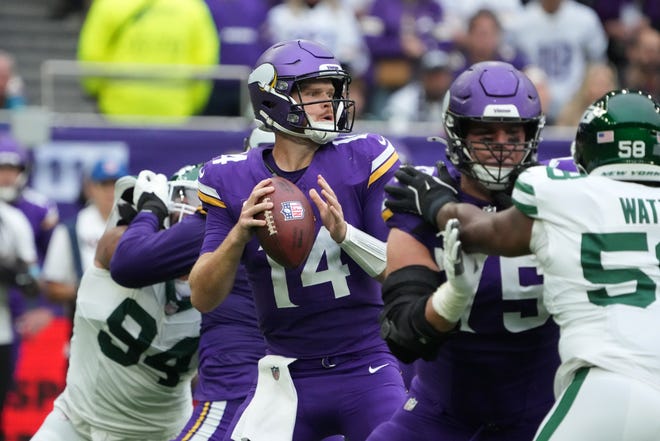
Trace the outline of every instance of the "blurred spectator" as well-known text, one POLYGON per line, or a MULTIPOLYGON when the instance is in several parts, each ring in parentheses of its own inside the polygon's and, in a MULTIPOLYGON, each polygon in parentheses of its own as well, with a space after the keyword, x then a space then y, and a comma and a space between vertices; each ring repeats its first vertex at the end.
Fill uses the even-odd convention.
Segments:
MULTIPOLYGON (((218 65, 218 38, 216 29, 209 11, 203 0, 166 0, 139 2, 132 0, 94 0, 81 29, 78 51, 79 61, 94 62, 143 64, 147 70, 150 65, 169 64, 201 67, 218 65)), ((211 90, 212 81, 206 80, 187 79, 186 69, 178 70, 172 66, 169 78, 128 79, 124 78, 86 78, 83 84, 86 91, 97 99, 100 112, 110 116, 147 116, 184 117, 201 113, 206 104, 211 90)), ((163 73, 161 68, 157 73, 163 73)))
POLYGON ((579 89, 574 97, 564 106, 555 122, 556 125, 577 127, 587 107, 608 92, 619 88, 618 76, 615 68, 611 64, 596 63, 588 66, 585 76, 579 89))
POLYGON ((641 0, 642 6, 642 12, 645 17, 649 19, 650 24, 655 30, 660 31, 660 3, 656 0, 641 0))
MULTIPOLYGON (((10 204, 21 211, 29 221, 34 239, 37 252, 37 262, 40 267, 43 262, 52 233, 59 220, 58 210, 55 203, 33 189, 27 186, 30 170, 30 159, 27 151, 9 134, 0 134, 0 200, 10 204)), ((12 314, 16 318, 17 332, 23 338, 37 333, 50 322, 54 312, 43 298, 38 302, 32 302, 28 305, 18 291, 10 290, 12 314)))
POLYGON ((26 294, 35 295, 36 280, 31 276, 35 273, 29 269, 36 264, 37 256, 31 229, 28 221, 21 211, 0 200, 0 439, 5 440, 2 414, 7 394, 12 384, 14 364, 14 354, 12 321, 8 303, 8 292, 11 288, 20 286, 26 294))
MULTIPOLYGON (((263 26, 265 21, 267 12, 274 0, 206 0, 219 34, 220 49, 219 61, 220 65, 241 65, 253 68, 259 55, 270 45, 266 38, 263 26)), ((215 80, 212 93, 204 113, 208 115, 241 116, 246 109, 241 109, 241 93, 242 87, 239 80, 215 80)))
POLYGON ((643 15, 639 1, 633 0, 581 0, 581 2, 593 8, 599 17, 602 23, 609 40, 608 45, 607 54, 609 59, 616 67, 619 74, 626 63, 626 47, 628 43, 639 30, 649 24, 649 19, 643 15))
POLYGON ((77 215, 74 221, 58 225, 53 234, 45 259, 42 278, 45 282, 47 295, 52 300, 66 304, 75 300, 76 291, 82 274, 93 262, 94 254, 97 242, 103 233, 114 202, 114 185, 117 179, 128 174, 126 165, 111 159, 100 159, 93 167, 84 179, 83 188, 86 205, 77 215))
POLYGON ((493 11, 502 27, 507 29, 517 16, 522 10, 523 4, 520 0, 463 0, 459 1, 453 0, 437 0, 441 5, 444 12, 443 24, 443 29, 448 38, 455 42, 459 47, 464 45, 470 19, 481 9, 487 9, 493 11))
POLYGON ((655 99, 659 99, 660 95, 660 32, 653 28, 647 27, 642 29, 633 37, 627 50, 628 63, 624 70, 623 79, 624 87, 635 89, 642 90, 652 95, 655 99))
POLYGON ((281 41, 297 39, 308 39, 322 44, 328 48, 352 75, 351 92, 350 98, 356 101, 356 116, 360 115, 364 107, 364 96, 365 92, 362 80, 370 64, 369 52, 361 30, 360 24, 352 10, 342 7, 341 0, 285 0, 280 4, 275 6, 268 11, 266 22, 266 30, 269 40, 269 45, 281 41))
POLYGON ((379 115, 387 99, 392 92, 408 83, 413 77, 415 69, 424 53, 434 49, 444 49, 437 37, 441 34, 443 11, 439 3, 433 0, 373 0, 368 14, 361 18, 362 26, 372 59, 372 70, 370 76, 369 111, 374 115, 379 115))
POLYGON ((366 14, 374 0, 340 0, 343 6, 352 10, 355 15, 359 18, 366 14))
POLYGON ((396 91, 389 97, 384 110, 384 118, 391 123, 390 127, 400 132, 404 131, 410 122, 433 122, 440 123, 442 116, 442 109, 443 99, 453 79, 453 70, 450 55, 441 50, 433 50, 425 54, 421 59, 418 78, 396 91))
POLYGON ((503 41, 503 31, 497 16, 493 10, 487 9, 479 9, 469 19, 467 33, 464 38, 461 47, 464 58, 464 62, 462 68, 454 74, 457 75, 475 63, 485 61, 503 61, 511 64, 519 70, 523 70, 528 63, 525 57, 511 45, 503 41))
MULTIPOLYGON (((37 255, 35 270, 42 266, 51 235, 59 219, 56 203, 27 186, 31 168, 31 159, 28 151, 9 134, 0 134, 0 201, 7 203, 21 211, 29 223, 37 255)), ((23 358, 25 347, 23 343, 43 331, 49 332, 53 318, 62 313, 61 307, 48 302, 39 288, 28 299, 18 287, 9 288, 9 303, 14 332, 12 367, 12 379, 16 368, 21 365, 20 371, 16 371, 17 381, 22 381, 21 373, 31 369, 40 370, 42 366, 30 364, 29 359, 23 358)), ((47 348, 53 352, 44 351, 44 357, 61 357, 61 347, 53 346, 47 348)), ((16 406, 12 406, 7 412, 14 410, 16 406)), ((64 381, 63 374, 60 381, 64 381)))
POLYGON ((14 56, 4 51, 0 50, 0 109, 15 109, 25 106, 25 99, 23 93, 23 81, 16 71, 14 56))
POLYGON ((527 4, 510 29, 511 42, 525 54, 530 63, 540 67, 545 71, 552 96, 552 103, 548 115, 550 119, 556 119, 560 111, 577 91, 585 75, 587 64, 594 62, 604 62, 606 58, 607 39, 600 20, 593 10, 573 0, 537 0, 527 4))
POLYGON ((534 85, 537 90, 543 114, 546 115, 546 124, 552 124, 555 122, 547 117, 550 108, 552 103, 552 96, 549 89, 547 74, 540 68, 533 65, 528 65, 523 71, 534 85))
POLYGON ((27 187, 30 171, 30 159, 27 150, 22 146, 9 133, 0 134, 0 199, 11 204, 22 211, 30 221, 35 237, 38 254, 44 256, 53 230, 59 220, 59 216, 56 204, 31 188, 27 187))

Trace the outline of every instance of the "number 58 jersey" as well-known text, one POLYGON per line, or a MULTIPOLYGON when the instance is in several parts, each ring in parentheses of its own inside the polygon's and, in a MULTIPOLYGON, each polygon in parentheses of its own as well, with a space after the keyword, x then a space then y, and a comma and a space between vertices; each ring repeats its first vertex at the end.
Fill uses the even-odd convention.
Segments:
POLYGON ((83 275, 77 299, 69 366, 65 390, 54 404, 66 414, 79 432, 89 435, 89 439, 97 439, 92 434, 102 432, 109 437, 102 439, 149 440, 174 438, 192 413, 191 380, 197 368, 197 352, 201 315, 187 302, 177 302, 173 283, 162 283, 138 289, 125 288, 114 282, 107 270, 91 267, 83 275))
POLYGON ((516 183, 513 195, 515 207, 535 220, 530 245, 544 273, 544 303, 560 327, 559 347, 562 364, 557 374, 555 393, 561 392, 571 380, 575 370, 583 366, 596 366, 641 380, 660 388, 660 214, 660 188, 620 181, 598 176, 586 176, 543 167, 533 167, 521 174, 516 183))

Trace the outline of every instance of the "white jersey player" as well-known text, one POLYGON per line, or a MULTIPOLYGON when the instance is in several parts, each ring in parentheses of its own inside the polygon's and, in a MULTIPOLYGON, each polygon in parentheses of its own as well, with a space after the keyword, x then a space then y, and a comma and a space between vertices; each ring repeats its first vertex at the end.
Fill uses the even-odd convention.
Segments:
POLYGON ((524 53, 530 63, 540 67, 547 76, 552 100, 547 116, 551 122, 555 120, 562 108, 578 90, 586 72, 587 65, 592 62, 605 61, 608 41, 602 25, 594 10, 574 0, 542 0, 527 3, 522 11, 512 21, 508 36, 512 44, 524 53))
MULTIPOLYGON (((192 307, 186 292, 180 292, 180 284, 170 281, 139 288, 123 287, 114 281, 109 270, 111 257, 125 227, 108 228, 99 242, 93 266, 85 271, 78 291, 66 388, 55 401, 54 408, 32 439, 36 441, 80 441, 113 440, 160 441, 174 438, 186 422, 192 412, 191 382, 197 366, 197 349, 201 319, 200 313, 192 307)), ((163 175, 141 172, 135 185, 134 193, 136 205, 145 210, 139 213, 134 222, 146 216, 164 218, 167 213, 167 180, 163 175), (156 214, 159 203, 158 198, 164 214, 156 214)), ((154 235, 169 233, 181 224, 176 224, 170 229, 154 235)), ((157 222, 152 223, 157 230, 157 222)))
MULTIPOLYGON (((537 431, 535 441, 597 440, 602 441, 655 441, 660 432, 660 105, 651 96, 635 91, 622 90, 609 92, 587 109, 579 125, 574 145, 574 160, 582 174, 563 172, 547 167, 533 167, 522 173, 516 182, 513 194, 514 207, 496 214, 482 212, 472 206, 452 203, 451 191, 437 183, 428 188, 413 183, 408 188, 422 192, 415 196, 410 192, 405 199, 414 199, 439 226, 448 225, 448 231, 460 224, 460 238, 466 250, 511 256, 534 253, 544 276, 544 304, 560 327, 559 351, 562 363, 556 375, 555 390, 557 401, 537 431)), ((441 306, 443 299, 439 297, 431 304, 441 306)))

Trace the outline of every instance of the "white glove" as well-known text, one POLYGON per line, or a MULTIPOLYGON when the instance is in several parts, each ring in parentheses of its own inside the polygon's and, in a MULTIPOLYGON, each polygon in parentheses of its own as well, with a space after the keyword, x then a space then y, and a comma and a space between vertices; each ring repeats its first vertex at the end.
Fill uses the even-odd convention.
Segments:
POLYGON ((432 305, 436 312, 450 322, 457 322, 463 314, 465 309, 473 298, 477 291, 483 270, 483 265, 487 256, 483 254, 469 254, 463 253, 459 238, 460 230, 460 222, 456 219, 451 219, 447 222, 444 232, 444 249, 443 264, 447 279, 435 292, 432 297, 432 305))
MULTIPOLYGON (((134 187, 133 196, 133 203, 139 210, 141 208, 140 200, 144 194, 153 194, 168 208, 169 196, 168 198, 169 190, 167 178, 164 174, 157 174, 149 170, 144 170, 139 173, 134 187)), ((146 201, 143 199, 142 204, 146 201)))

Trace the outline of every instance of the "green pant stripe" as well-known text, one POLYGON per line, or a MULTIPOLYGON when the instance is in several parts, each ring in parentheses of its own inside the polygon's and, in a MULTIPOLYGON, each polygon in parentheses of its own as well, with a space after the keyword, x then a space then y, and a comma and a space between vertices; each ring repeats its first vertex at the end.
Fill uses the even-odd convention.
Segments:
POLYGON ((580 368, 576 373, 573 380, 562 397, 558 405, 538 436, 534 441, 548 441, 558 427, 566 416, 574 401, 590 369, 591 368, 580 368))

